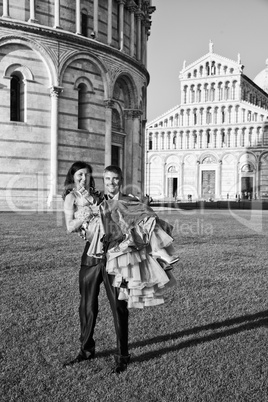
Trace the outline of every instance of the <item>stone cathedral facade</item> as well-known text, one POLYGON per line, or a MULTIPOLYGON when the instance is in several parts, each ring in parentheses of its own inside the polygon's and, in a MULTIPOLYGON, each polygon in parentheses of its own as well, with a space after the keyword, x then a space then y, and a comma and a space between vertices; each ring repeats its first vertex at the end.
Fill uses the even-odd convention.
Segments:
POLYGON ((204 200, 248 199, 268 199, 268 62, 266 69, 255 78, 258 85, 243 73, 244 67, 241 63, 240 56, 234 61, 214 53, 213 45, 210 41, 209 53, 187 66, 185 62, 180 74, 181 90, 181 104, 175 107, 147 124, 146 131, 146 164, 145 187, 146 191, 153 199, 204 200))
POLYGON ((0 0, 0 181, 0 207, 15 210, 22 208, 38 208, 46 202, 50 205, 59 198, 67 171, 73 162, 79 160, 87 161, 92 165, 97 187, 102 188, 102 171, 106 165, 115 164, 123 168, 125 185, 138 195, 143 192, 144 162, 144 145, 146 114, 146 94, 149 76, 146 66, 146 51, 151 22, 151 15, 155 9, 148 0, 0 0))

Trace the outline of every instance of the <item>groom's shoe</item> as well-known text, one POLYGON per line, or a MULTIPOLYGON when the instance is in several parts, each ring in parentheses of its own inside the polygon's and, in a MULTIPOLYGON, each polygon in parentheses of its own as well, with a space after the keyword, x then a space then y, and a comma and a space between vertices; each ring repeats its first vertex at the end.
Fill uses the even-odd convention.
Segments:
POLYGON ((88 357, 81 354, 78 354, 75 358, 64 363, 63 364, 64 367, 71 366, 78 363, 85 361, 92 360, 94 357, 95 359, 95 352, 92 352, 88 357))
POLYGON ((127 370, 127 364, 129 363, 130 359, 130 355, 125 356, 115 355, 115 362, 116 364, 114 369, 113 372, 119 374, 127 370))

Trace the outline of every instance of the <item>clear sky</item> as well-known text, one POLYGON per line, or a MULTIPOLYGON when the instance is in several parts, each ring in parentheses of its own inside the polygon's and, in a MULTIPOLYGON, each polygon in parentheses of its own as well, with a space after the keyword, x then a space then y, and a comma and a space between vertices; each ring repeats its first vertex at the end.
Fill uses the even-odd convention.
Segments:
POLYGON ((152 5, 156 7, 156 11, 152 14, 151 34, 148 41, 147 66, 150 76, 150 81, 147 94, 147 121, 149 122, 180 103, 180 87, 179 74, 182 69, 184 59, 187 66, 209 52, 209 40, 214 43, 214 53, 236 61, 239 52, 241 57, 241 61, 244 66, 244 74, 253 80, 259 72, 265 68, 266 59, 268 59, 268 0, 153 0, 152 5))

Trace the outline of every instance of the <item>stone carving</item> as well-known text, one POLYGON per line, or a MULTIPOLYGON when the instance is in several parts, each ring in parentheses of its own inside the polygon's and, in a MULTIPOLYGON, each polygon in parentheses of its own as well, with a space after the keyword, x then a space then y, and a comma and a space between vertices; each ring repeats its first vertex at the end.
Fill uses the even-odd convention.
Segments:
POLYGON ((212 155, 208 155, 210 156, 207 156, 202 160, 202 164, 216 164, 217 162, 216 158, 212 155))

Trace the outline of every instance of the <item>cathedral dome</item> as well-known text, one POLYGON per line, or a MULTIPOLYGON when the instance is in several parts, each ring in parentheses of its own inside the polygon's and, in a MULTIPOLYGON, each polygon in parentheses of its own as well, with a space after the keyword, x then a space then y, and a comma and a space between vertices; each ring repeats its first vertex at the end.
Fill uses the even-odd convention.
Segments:
POLYGON ((254 83, 264 90, 264 91, 268 93, 268 58, 266 61, 266 65, 265 69, 260 72, 254 79, 254 83))

